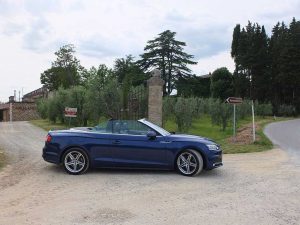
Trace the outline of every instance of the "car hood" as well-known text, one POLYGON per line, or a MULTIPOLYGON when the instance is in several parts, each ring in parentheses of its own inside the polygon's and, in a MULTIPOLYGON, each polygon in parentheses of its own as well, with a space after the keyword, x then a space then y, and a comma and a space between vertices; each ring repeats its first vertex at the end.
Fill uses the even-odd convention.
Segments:
POLYGON ((215 142, 211 139, 204 137, 194 135, 180 134, 173 134, 169 136, 170 139, 174 141, 197 141, 210 144, 211 143, 215 144, 215 142))

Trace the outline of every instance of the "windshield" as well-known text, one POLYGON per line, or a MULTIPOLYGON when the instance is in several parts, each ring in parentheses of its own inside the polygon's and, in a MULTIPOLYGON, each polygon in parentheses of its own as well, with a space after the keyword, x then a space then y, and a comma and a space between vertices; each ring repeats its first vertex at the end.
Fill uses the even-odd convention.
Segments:
POLYGON ((146 125, 160 133, 161 135, 165 136, 170 135, 170 133, 162 128, 158 126, 157 125, 150 122, 144 119, 138 121, 146 125))

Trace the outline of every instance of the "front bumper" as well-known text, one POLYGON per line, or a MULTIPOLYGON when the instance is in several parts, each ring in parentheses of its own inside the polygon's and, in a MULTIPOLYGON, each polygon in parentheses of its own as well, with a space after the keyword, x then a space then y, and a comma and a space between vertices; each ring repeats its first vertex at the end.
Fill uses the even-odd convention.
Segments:
POLYGON ((207 168, 208 170, 220 167, 221 166, 223 166, 222 157, 222 150, 218 150, 220 151, 211 151, 209 155, 207 166, 207 168))

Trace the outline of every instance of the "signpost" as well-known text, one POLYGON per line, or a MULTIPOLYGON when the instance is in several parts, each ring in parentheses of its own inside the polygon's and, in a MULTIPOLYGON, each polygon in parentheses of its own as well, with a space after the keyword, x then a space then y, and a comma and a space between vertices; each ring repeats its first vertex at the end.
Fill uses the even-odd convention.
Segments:
POLYGON ((73 118, 77 117, 77 108, 75 108, 65 107, 64 113, 65 117, 69 117, 69 128, 70 126, 71 118, 73 118))
POLYGON ((225 102, 233 105, 233 134, 234 140, 235 142, 236 132, 236 104, 241 104, 243 100, 241 99, 243 98, 235 97, 228 97, 225 102))
POLYGON ((254 111, 254 103, 252 99, 252 125, 253 139, 253 143, 254 143, 256 139, 255 132, 255 123, 254 114, 255 116, 254 111))

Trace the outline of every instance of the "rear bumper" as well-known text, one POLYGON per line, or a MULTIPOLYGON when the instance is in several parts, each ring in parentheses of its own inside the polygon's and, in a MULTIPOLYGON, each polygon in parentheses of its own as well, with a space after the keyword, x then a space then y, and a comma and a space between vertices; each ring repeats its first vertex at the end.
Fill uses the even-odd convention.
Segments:
POLYGON ((46 146, 43 148, 43 152, 42 156, 45 161, 52 163, 58 164, 60 163, 60 159, 58 153, 54 151, 53 150, 51 147, 46 146))

